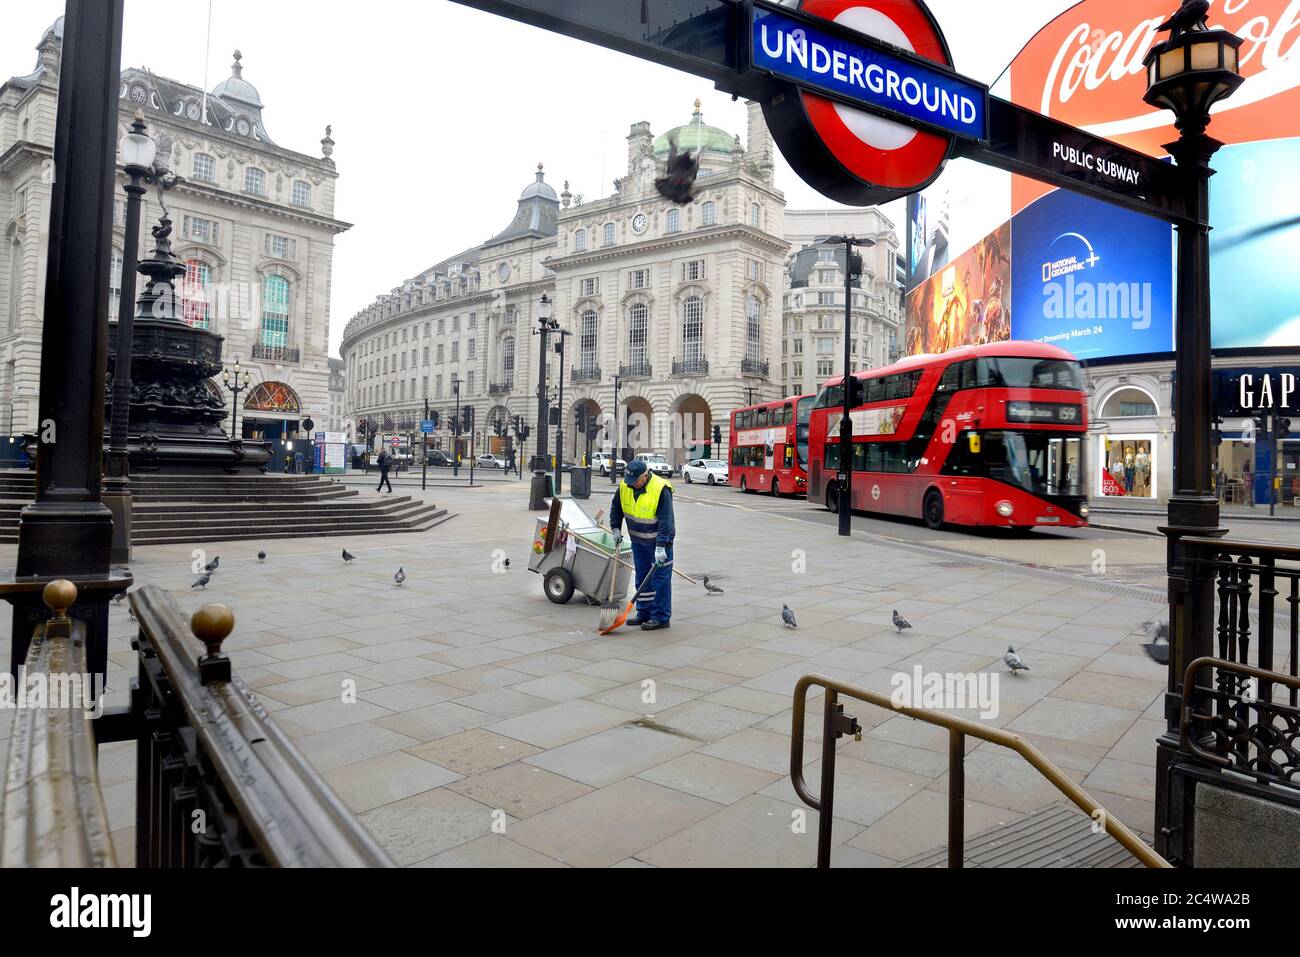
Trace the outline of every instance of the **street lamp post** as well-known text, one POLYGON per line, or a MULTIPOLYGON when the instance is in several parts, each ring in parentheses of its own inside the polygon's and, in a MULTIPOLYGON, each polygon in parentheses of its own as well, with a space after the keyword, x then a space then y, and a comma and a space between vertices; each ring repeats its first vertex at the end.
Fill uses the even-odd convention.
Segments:
POLYGON ((123 188, 127 195, 113 379, 111 398, 110 444, 106 460, 104 487, 101 498, 113 513, 114 526, 110 561, 115 564, 128 564, 131 557, 131 533, 132 499, 129 486, 128 446, 133 329, 140 229, 141 200, 155 176, 156 143, 148 134, 142 111, 137 111, 130 129, 120 140, 119 149, 127 181, 123 188))
POLYGON ((614 389, 614 431, 612 447, 612 460, 610 464, 610 472, 611 484, 617 485, 618 481, 617 474, 617 463, 620 457, 621 451, 622 436, 619 430, 620 420, 620 411, 619 396, 621 385, 621 377, 615 373, 613 385, 614 389))
POLYGON ((421 425, 422 443, 422 491, 427 491, 427 471, 428 433, 425 429, 424 423, 428 421, 430 412, 429 408, 427 392, 424 397, 423 406, 423 417, 421 425))
MULTIPOLYGON (((1213 431, 1209 246, 1209 161, 1223 144, 1205 134, 1213 104, 1231 95, 1241 83, 1237 52, 1243 40, 1224 30, 1207 28, 1204 5, 1187 1, 1168 22, 1169 39, 1153 47, 1143 61, 1148 73, 1147 104, 1173 110, 1179 139, 1165 146, 1187 177, 1188 221, 1177 226, 1177 287, 1175 392, 1174 493, 1168 504, 1168 524, 1159 530, 1166 535, 1170 606, 1170 644, 1165 711, 1167 727, 1157 742, 1156 775, 1156 850, 1166 854, 1182 836, 1172 837, 1166 825, 1170 807, 1168 769, 1179 746, 1183 669, 1196 658, 1213 654, 1214 582, 1211 575, 1193 576, 1180 541, 1189 536, 1221 537, 1228 531, 1219 527, 1219 505, 1211 477, 1213 431)), ((1202 671, 1208 683, 1210 670, 1202 671)))
POLYGON ((241 369, 239 358, 237 356, 233 369, 223 371, 223 384, 232 394, 232 417, 231 436, 232 440, 239 440, 237 416, 238 395, 249 386, 250 372, 241 369))
POLYGON ((539 361, 537 393, 538 401, 537 424, 537 444, 534 460, 534 471, 544 473, 546 469, 548 439, 547 364, 548 335, 551 327, 552 303, 547 295, 543 294, 537 306, 538 327, 533 334, 540 336, 539 361))
POLYGON ((457 373, 453 373, 451 380, 451 385, 455 398, 455 412, 453 418, 453 448, 452 452, 453 468, 453 476, 458 478, 459 470, 460 448, 459 442, 461 429, 460 414, 460 380, 457 373))
POLYGON ((555 494, 560 495, 562 488, 562 470, 564 449, 563 438, 564 434, 563 395, 565 363, 565 340, 570 334, 567 330, 560 329, 557 321, 552 320, 551 331, 560 337, 555 345, 555 351, 560 357, 560 369, 559 388, 557 405, 558 409, 554 474, 555 494))
POLYGON ((852 324, 852 285, 854 277, 862 274, 862 259, 852 251, 855 245, 865 248, 876 244, 872 239, 859 239, 847 235, 827 238, 826 243, 843 244, 845 256, 844 265, 844 284, 845 300, 843 342, 843 407, 840 425, 837 511, 838 517, 838 534, 845 537, 851 535, 852 499, 851 489, 852 445, 851 409, 856 391, 852 374, 851 346, 852 324))

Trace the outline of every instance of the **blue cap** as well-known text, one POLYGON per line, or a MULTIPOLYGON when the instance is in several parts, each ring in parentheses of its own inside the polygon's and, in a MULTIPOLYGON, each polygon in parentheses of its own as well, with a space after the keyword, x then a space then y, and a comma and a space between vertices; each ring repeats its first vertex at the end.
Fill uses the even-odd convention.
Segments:
POLYGON ((625 475, 628 479, 635 479, 647 471, 647 465, 642 459, 634 459, 626 464, 625 475))

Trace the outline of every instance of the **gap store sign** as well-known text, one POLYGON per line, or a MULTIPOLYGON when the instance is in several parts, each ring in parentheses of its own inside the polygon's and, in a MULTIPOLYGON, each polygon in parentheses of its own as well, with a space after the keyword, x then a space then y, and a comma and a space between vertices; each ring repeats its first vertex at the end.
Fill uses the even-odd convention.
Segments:
POLYGON ((754 8, 752 66, 805 88, 818 89, 836 98, 940 132, 967 139, 987 141, 987 87, 900 50, 892 53, 887 44, 873 44, 860 34, 838 34, 829 21, 826 28, 815 26, 808 17, 799 19, 765 7, 754 8))

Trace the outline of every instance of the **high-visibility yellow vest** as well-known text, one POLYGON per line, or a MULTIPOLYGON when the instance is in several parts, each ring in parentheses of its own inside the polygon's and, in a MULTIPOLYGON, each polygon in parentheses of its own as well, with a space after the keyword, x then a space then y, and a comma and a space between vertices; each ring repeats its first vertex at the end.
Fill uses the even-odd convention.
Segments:
POLYGON ((657 538, 658 526, 657 513, 660 497, 665 489, 672 490, 672 484, 653 473, 639 496, 634 496, 634 490, 624 481, 620 486, 620 504, 627 522, 629 534, 633 537, 652 540, 657 538))

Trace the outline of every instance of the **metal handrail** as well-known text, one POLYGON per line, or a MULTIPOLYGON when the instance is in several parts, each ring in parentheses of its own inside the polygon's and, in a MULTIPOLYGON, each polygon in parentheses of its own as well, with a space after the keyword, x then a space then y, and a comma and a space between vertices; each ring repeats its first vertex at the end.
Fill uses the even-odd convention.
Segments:
POLYGON ((802 801, 819 813, 818 868, 829 867, 833 811, 836 739, 845 733, 862 734, 856 718, 843 716, 843 706, 836 704, 839 694, 947 729, 950 735, 949 814, 949 868, 964 867, 964 766, 966 734, 1016 752, 1077 806, 1096 820, 1099 811, 1105 831, 1148 868, 1173 867, 1031 744, 1017 734, 940 712, 895 704, 888 696, 854 687, 814 673, 801 678, 794 689, 791 753, 791 776, 794 789, 802 801), (803 777, 803 738, 808 688, 818 685, 826 690, 822 744, 821 799, 811 793, 803 777))
POLYGON ((1185 672, 1180 709, 1180 743, 1181 749, 1208 763, 1224 768, 1234 767, 1231 759, 1207 751, 1199 745, 1191 733, 1192 720, 1211 720, 1214 716, 1192 713, 1192 689, 1196 689, 1197 672, 1204 668, 1213 668, 1219 671, 1235 672, 1260 679, 1266 703, 1271 703, 1271 684, 1276 683, 1294 689, 1300 689, 1300 678, 1215 657, 1205 656, 1196 659, 1189 663, 1185 672))

